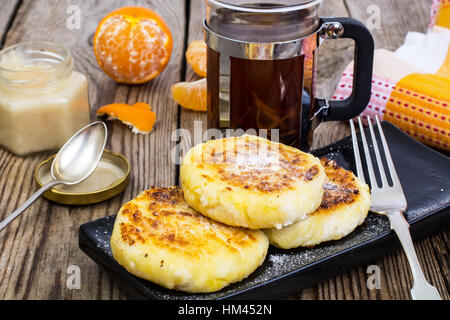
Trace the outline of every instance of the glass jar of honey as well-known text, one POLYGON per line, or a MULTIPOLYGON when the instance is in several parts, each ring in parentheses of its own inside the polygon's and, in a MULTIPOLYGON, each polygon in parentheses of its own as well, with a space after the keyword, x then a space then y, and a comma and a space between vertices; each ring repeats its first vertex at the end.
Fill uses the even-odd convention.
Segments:
POLYGON ((65 46, 48 42, 28 42, 15 45, 0 51, 0 145, 19 156, 46 150, 59 149, 77 131, 88 124, 90 120, 89 115, 88 84, 86 77, 80 73, 73 71, 73 59, 71 53, 65 46))

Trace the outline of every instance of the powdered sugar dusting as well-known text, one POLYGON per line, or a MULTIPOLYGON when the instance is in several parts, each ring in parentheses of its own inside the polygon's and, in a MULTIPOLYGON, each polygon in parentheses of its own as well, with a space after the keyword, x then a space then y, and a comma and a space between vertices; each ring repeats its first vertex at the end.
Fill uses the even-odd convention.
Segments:
MULTIPOLYGON (((282 250, 274 247, 270 247, 268 254, 263 264, 252 274, 247 279, 231 285, 216 293, 204 294, 189 294, 173 290, 169 290, 149 282, 142 280, 138 281, 144 285, 159 299, 174 300, 220 299, 251 288, 257 286, 263 285, 271 281, 281 279, 293 273, 301 272, 312 264, 324 260, 329 259, 333 256, 388 232, 390 230, 388 221, 386 217, 370 213, 364 224, 359 227, 352 233, 348 236, 338 241, 333 241, 322 244, 312 248, 301 248, 289 250, 282 250)), ((97 223, 94 233, 93 240, 99 251, 113 259, 110 247, 110 240, 115 216, 102 219, 102 223, 97 223)), ((121 269, 117 272, 126 272, 121 269)), ((121 268, 118 264, 115 267, 121 268)))

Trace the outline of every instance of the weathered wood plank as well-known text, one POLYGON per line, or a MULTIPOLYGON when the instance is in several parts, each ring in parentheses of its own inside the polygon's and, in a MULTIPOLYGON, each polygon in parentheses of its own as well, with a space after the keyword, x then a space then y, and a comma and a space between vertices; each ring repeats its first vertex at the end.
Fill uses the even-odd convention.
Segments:
POLYGON ((7 32, 8 32, 10 25, 15 17, 16 11, 20 4, 20 0, 8 0, 10 1, 5 1, 2 3, 2 7, 0 11, 0 50, 1 48, 4 40, 7 32))
MULTIPOLYGON (((149 136, 134 135, 128 128, 117 122, 107 124, 110 131, 108 148, 125 155, 130 161, 132 168, 132 179, 130 185, 123 194, 109 201, 91 207, 72 207, 60 206, 41 199, 0 235, 0 267, 3 271, 0 277, 0 298, 5 299, 116 299, 126 297, 78 247, 78 228, 82 223, 116 213, 121 205, 151 185, 171 185, 175 183, 175 167, 170 158, 170 153, 175 144, 170 139, 170 134, 177 128, 178 108, 170 98, 170 85, 179 80, 183 53, 185 21, 185 1, 144 0, 128 1, 123 0, 107 1, 87 1, 25 0, 22 5, 6 38, 6 45, 29 40, 46 40, 64 43, 71 49, 75 62, 75 69, 86 75, 89 80, 92 119, 96 119, 95 111, 99 106, 114 102, 132 103, 142 101, 150 103, 158 116, 158 121, 153 132, 149 136), (172 31, 174 38, 174 51, 169 65, 160 77, 145 85, 137 86, 118 85, 104 74, 97 65, 92 48, 92 38, 98 23, 108 12, 125 5, 142 5, 154 9, 165 19, 172 31), (68 290, 65 283, 67 278, 66 270, 69 265, 78 265, 81 270, 81 290, 68 290), (81 11, 81 29, 71 31, 66 27, 67 9, 70 5, 77 5, 81 11)), ((0 209, 2 218, 27 199, 35 190, 32 174, 37 163, 49 155, 41 154, 23 158, 16 157, 5 151, 0 151, 0 185, 2 189, 0 200, 0 209)))
POLYGON ((433 0, 379 0, 375 1, 369 0, 345 0, 347 6, 350 12, 350 16, 363 22, 369 27, 375 41, 376 48, 382 48, 390 50, 396 50, 403 42, 407 33, 411 31, 426 32, 428 26, 430 21, 430 8, 433 0), (379 26, 374 22, 379 18, 379 26))
MULTIPOLYGON (((182 159, 184 153, 197 142, 197 143, 201 141, 194 141, 194 125, 197 123, 201 123, 202 131, 206 130, 206 112, 199 112, 181 108, 180 111, 180 128, 186 130, 191 133, 190 139, 181 141, 183 146, 180 153, 180 158, 182 159)), ((206 6, 205 1, 199 0, 190 0, 190 6, 188 39, 188 44, 196 40, 204 40, 204 35, 203 20, 206 16, 206 6)), ((185 81, 195 81, 201 78, 197 75, 196 75, 192 68, 186 63, 185 81)))

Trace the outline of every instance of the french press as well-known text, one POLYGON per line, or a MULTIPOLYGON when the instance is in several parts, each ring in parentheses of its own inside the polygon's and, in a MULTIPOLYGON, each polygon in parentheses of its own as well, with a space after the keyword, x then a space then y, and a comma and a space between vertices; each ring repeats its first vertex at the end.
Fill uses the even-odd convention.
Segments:
POLYGON ((321 121, 344 120, 350 119, 362 112, 370 100, 372 77, 374 46, 373 38, 367 28, 359 21, 349 18, 322 18, 317 15, 322 0, 260 0, 256 3, 248 3, 249 0, 205 0, 207 4, 207 16, 204 22, 207 46, 208 128, 249 130, 253 129, 278 130, 278 137, 281 142, 308 151, 312 142, 312 132, 321 121), (316 98, 317 55, 316 50, 323 39, 337 39, 350 38, 355 41, 355 56, 353 92, 349 98, 339 101, 316 98))

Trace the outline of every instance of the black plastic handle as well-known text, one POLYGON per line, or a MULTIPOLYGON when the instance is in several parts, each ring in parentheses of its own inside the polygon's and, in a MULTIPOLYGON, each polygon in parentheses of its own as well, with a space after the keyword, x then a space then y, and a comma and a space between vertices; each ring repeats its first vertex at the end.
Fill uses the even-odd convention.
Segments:
MULTIPOLYGON (((336 22, 341 24, 344 28, 343 33, 339 38, 349 38, 355 40, 354 76, 352 93, 350 97, 341 101, 336 101, 332 100, 328 101, 329 108, 323 113, 322 121, 348 120, 360 114, 367 106, 370 100, 371 94, 374 56, 374 40, 369 30, 359 21, 351 18, 322 18, 322 24, 336 22)), ((327 101, 319 100, 319 107, 325 107, 327 101)))

